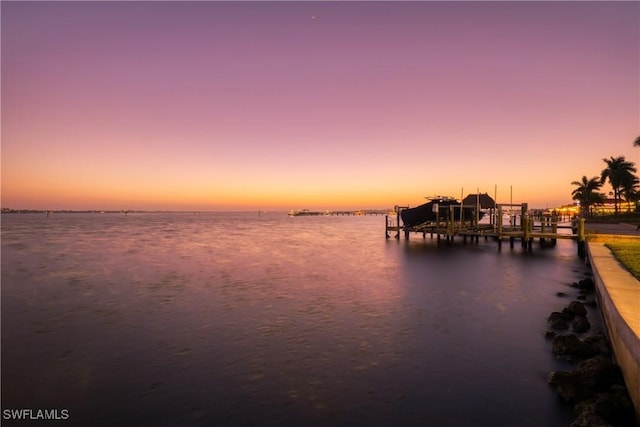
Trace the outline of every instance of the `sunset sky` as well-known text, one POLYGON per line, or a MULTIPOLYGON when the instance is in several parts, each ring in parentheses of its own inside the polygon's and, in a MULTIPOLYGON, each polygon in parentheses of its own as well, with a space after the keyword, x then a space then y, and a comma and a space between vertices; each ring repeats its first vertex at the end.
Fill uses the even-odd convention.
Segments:
POLYGON ((263 210, 387 208, 397 204, 420 205, 426 196, 441 194, 459 197, 460 193, 497 192, 498 202, 509 202, 511 187, 514 201, 544 208, 570 203, 573 180, 599 175, 605 165, 601 158, 621 155, 640 164, 640 149, 631 146, 640 132, 640 2, 1 2, 2 94, 2 207, 21 209, 76 209, 263 210))

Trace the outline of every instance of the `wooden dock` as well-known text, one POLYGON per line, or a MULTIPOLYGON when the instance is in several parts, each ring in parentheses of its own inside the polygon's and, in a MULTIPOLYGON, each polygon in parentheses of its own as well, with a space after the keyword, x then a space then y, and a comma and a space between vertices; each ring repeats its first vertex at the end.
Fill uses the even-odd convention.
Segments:
MULTIPOLYGON (((416 226, 406 227, 401 224, 401 212, 408 206, 398 206, 394 207, 395 215, 385 215, 385 238, 391 238, 390 233, 396 232, 394 238, 399 239, 402 233, 408 240, 411 233, 421 233, 424 239, 428 233, 431 238, 436 237, 438 241, 453 242, 456 237, 461 238, 465 243, 468 239, 477 241, 481 238, 496 240, 500 249, 504 240, 508 240, 511 248, 515 247, 515 243, 518 239, 524 249, 531 250, 535 239, 539 239, 541 246, 554 245, 558 239, 572 239, 578 241, 578 253, 582 256, 584 252, 585 233, 584 228, 584 219, 577 220, 573 226, 559 224, 558 217, 552 216, 535 217, 529 214, 526 202, 519 204, 497 204, 495 208, 490 210, 488 224, 480 222, 476 213, 470 218, 464 218, 452 220, 453 215, 442 215, 438 212, 437 220, 423 223, 416 226), (571 227, 571 233, 559 231, 571 227), (504 221, 507 216, 508 222, 504 221)), ((457 205, 475 210, 477 206, 457 205)), ((445 208, 454 208, 450 206, 445 208)))

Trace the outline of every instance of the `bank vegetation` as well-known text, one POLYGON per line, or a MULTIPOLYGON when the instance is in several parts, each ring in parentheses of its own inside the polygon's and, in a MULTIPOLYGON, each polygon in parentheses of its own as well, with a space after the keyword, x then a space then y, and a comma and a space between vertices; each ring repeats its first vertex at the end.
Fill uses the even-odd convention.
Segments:
POLYGON ((636 279, 640 280, 640 240, 635 241, 621 241, 606 243, 606 246, 613 254, 626 268, 636 279))
MULTIPOLYGON (((616 218, 623 214, 640 213, 640 180, 637 175, 636 165, 622 156, 612 157, 602 159, 605 166, 598 176, 589 177, 585 175, 580 179, 570 183, 576 187, 572 192, 572 198, 580 204, 582 217, 589 219, 598 216, 608 216, 612 214, 616 218), (600 191, 605 182, 609 184, 612 190, 608 195, 600 191)), ((640 150, 640 135, 632 144, 640 150)), ((640 223, 640 219, 632 215, 633 223, 640 223)))

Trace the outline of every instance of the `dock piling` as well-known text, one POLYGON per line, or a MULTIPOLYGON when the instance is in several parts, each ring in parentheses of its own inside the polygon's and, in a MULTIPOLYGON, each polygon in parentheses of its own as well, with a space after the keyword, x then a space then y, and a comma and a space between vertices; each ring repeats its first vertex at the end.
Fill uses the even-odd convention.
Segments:
POLYGON ((582 258, 584 258, 586 254, 585 230, 585 220, 584 218, 580 218, 578 222, 578 255, 582 258))
POLYGON ((385 215, 385 238, 388 239, 390 238, 388 231, 389 229, 389 219, 388 215, 385 215))

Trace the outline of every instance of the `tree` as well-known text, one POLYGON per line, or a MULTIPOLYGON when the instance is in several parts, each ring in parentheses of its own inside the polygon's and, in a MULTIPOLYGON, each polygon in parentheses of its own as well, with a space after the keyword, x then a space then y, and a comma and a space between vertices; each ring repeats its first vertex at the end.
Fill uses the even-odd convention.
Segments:
POLYGON ((638 136, 635 140, 633 146, 636 147, 640 147, 640 136, 638 136))
POLYGON ((621 186, 620 194, 623 196, 627 203, 627 212, 630 212, 631 204, 632 201, 637 201, 640 194, 638 191, 638 188, 640 184, 640 180, 636 175, 630 174, 624 181, 621 186))
POLYGON ((624 183, 630 179, 636 171, 636 169, 633 162, 627 162, 624 156, 619 156, 619 157, 607 159, 602 159, 607 165, 607 167, 601 171, 601 183, 603 184, 608 180, 614 192, 614 204, 615 214, 618 215, 618 203, 624 183))
POLYGON ((573 199, 579 201, 583 214, 585 217, 590 215, 590 208, 593 204, 602 203, 605 199, 604 194, 597 192, 603 184, 600 178, 596 177, 593 177, 589 179, 584 175, 581 180, 571 182, 572 185, 576 185, 578 187, 572 191, 572 195, 573 199))

